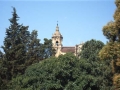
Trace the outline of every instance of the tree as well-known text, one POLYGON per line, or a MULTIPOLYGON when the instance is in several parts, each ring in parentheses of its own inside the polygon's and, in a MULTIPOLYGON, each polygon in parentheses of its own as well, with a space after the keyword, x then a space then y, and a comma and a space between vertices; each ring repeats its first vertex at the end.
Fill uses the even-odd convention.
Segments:
POLYGON ((85 44, 83 45, 81 53, 80 52, 81 58, 83 58, 88 59, 94 61, 94 60, 98 60, 98 54, 100 50, 101 50, 104 45, 104 43, 103 42, 92 39, 92 40, 85 42, 85 44))
POLYGON ((17 9, 13 8, 13 12, 12 17, 10 20, 9 18, 10 24, 9 28, 6 29, 6 36, 4 40, 4 46, 2 46, 2 48, 4 52, 4 58, 2 60, 2 68, 4 68, 4 72, 5 74, 3 78, 1 78, 6 80, 6 82, 7 82, 13 78, 14 76, 15 78, 17 74, 23 74, 26 67, 25 65, 26 55, 26 49, 27 39, 29 35, 28 26, 25 26, 21 25, 17 22, 19 18, 16 12, 16 10, 17 9))
POLYGON ((0 50, 0 53, 0 85, 0 89, 7 89, 8 84, 11 79, 16 77, 16 76, 20 74, 24 74, 25 69, 32 64, 33 64, 40 61, 41 60, 48 58, 54 55, 54 49, 52 47, 52 42, 50 38, 50 40, 45 38, 44 40, 44 44, 42 44, 40 43, 40 39, 37 38, 37 31, 35 30, 34 29, 30 35, 30 32, 28 30, 28 26, 23 26, 23 25, 18 23, 19 18, 16 12, 16 10, 13 6, 12 18, 9 19, 10 23, 9 29, 8 27, 6 30, 6 36, 4 40, 4 46, 3 44, 2 48, 4 52, 3 54, 0 50))
POLYGON ((76 57, 72 54, 70 53, 68 53, 64 55, 60 55, 57 59, 56 57, 51 57, 47 59, 42 61, 39 63, 34 64, 27 68, 24 75, 20 76, 17 77, 12 80, 11 89, 13 88, 19 90, 43 90, 41 89, 48 90, 110 90, 110 87, 105 87, 103 83, 105 78, 104 76, 103 78, 103 70, 106 68, 100 68, 100 66, 102 67, 105 65, 99 64, 97 62, 97 66, 93 68, 93 64, 95 64, 94 66, 96 65, 96 62, 92 62, 94 63, 92 64, 86 59, 80 59, 76 57))
POLYGON ((120 9, 120 0, 116 0, 116 1, 115 3, 117 8, 114 14, 114 21, 109 22, 108 24, 103 27, 103 31, 104 37, 105 35, 108 40, 109 40, 108 43, 103 47, 104 48, 100 51, 99 56, 101 59, 102 60, 109 60, 109 63, 113 64, 112 65, 112 71, 114 75, 113 76, 113 83, 115 87, 117 90, 120 89, 120 84, 119 80, 120 76, 120 11, 119 13, 120 9))
POLYGON ((50 39, 44 38, 44 44, 43 45, 44 51, 43 55, 44 53, 43 58, 45 59, 50 57, 51 56, 55 56, 55 49, 53 49, 52 44, 52 40, 50 39))
POLYGON ((39 63, 34 64, 26 69, 25 74, 21 76, 19 76, 13 79, 12 82, 11 88, 14 88, 18 90, 20 89, 24 90, 28 89, 31 90, 36 89, 41 90, 39 89, 50 90, 65 90, 63 89, 70 90, 108 90, 112 89, 111 86, 111 82, 109 78, 107 76, 111 74, 110 71, 107 67, 109 66, 104 63, 105 62, 100 62, 98 55, 99 50, 105 45, 100 41, 92 40, 90 40, 85 43, 83 47, 83 51, 81 52, 82 56, 80 59, 80 60, 72 54, 68 53, 64 55, 60 55, 58 58, 54 57, 51 57, 42 61, 39 63), (91 51, 88 58, 84 57, 89 50, 91 50, 91 51), (85 55, 83 55, 84 53, 85 55), (107 71, 108 69, 109 71, 107 71))
POLYGON ((1 90, 5 88, 6 86, 6 82, 5 78, 6 72, 6 68, 3 66, 4 64, 3 65, 4 61, 3 63, 4 55, 0 50, 0 88, 1 90))
POLYGON ((104 43, 103 42, 92 39, 92 40, 85 42, 82 48, 82 50, 80 54, 82 56, 80 57, 84 59, 83 60, 85 59, 86 61, 82 61, 82 60, 80 61, 84 63, 81 66, 82 69, 83 67, 83 71, 87 73, 85 75, 86 77, 83 76, 83 77, 85 81, 84 84, 85 82, 84 86, 85 90, 91 88, 91 90, 98 89, 96 90, 103 89, 111 89, 112 87, 112 77, 111 79, 112 74, 110 64, 108 64, 108 61, 104 62, 101 62, 99 57, 98 56, 99 51, 101 50, 104 45, 104 43), (89 80, 92 80, 90 83, 89 80), (98 85, 99 84, 101 85, 98 85))
POLYGON ((108 69, 109 65, 108 66, 105 62, 101 62, 98 56, 99 51, 101 50, 104 45, 104 43, 103 42, 92 39, 92 40, 85 42, 82 48, 82 50, 80 54, 82 56, 80 57, 84 59, 82 61, 81 59, 82 65, 79 66, 81 67, 83 72, 84 72, 82 76, 81 75, 81 80, 83 81, 80 81, 85 83, 83 83, 84 85, 84 90, 89 90, 87 89, 95 90, 106 89, 110 89, 112 84, 111 81, 112 80, 110 76, 111 76, 111 72, 109 68, 108 69))
POLYGON ((27 51, 28 60, 26 62, 27 67, 28 66, 34 63, 38 63, 40 61, 44 59, 46 59, 52 56, 54 56, 54 49, 52 47, 52 43, 51 39, 44 38, 44 43, 43 44, 39 42, 41 41, 38 39, 37 38, 38 34, 37 36, 37 31, 35 30, 33 30, 31 34, 28 46, 28 53, 27 51))
POLYGON ((36 30, 33 30, 31 33, 29 40, 28 46, 27 57, 28 57, 26 61, 26 65, 28 66, 34 63, 35 63, 39 62, 42 58, 43 55, 40 54, 43 52, 40 52, 42 47, 42 44, 41 44, 39 39, 37 39, 37 35, 38 37, 37 32, 36 30))
MULTIPOLYGON (((67 55, 62 55, 57 58, 56 57, 52 57, 42 61, 39 63, 34 64, 27 68, 27 70, 26 70, 24 75, 20 76, 16 77, 18 78, 13 79, 13 84, 10 86, 14 86, 12 88, 19 90, 27 90, 25 89, 33 90, 35 89, 40 90, 44 89, 45 90, 62 90, 66 88, 66 89, 69 88, 69 84, 73 83, 74 79, 75 81, 76 79, 79 75, 76 74, 80 72, 79 71, 78 65, 76 65, 79 61, 80 60, 73 55, 71 54, 65 54, 67 55)), ((72 90, 74 90, 73 88, 72 90)))

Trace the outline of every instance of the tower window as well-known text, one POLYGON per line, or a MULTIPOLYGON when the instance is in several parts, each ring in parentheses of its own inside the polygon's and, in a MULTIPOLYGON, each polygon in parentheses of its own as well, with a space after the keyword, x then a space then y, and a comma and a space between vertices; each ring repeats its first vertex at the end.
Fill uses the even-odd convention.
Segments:
POLYGON ((57 40, 56 42, 56 46, 58 46, 59 45, 57 40))

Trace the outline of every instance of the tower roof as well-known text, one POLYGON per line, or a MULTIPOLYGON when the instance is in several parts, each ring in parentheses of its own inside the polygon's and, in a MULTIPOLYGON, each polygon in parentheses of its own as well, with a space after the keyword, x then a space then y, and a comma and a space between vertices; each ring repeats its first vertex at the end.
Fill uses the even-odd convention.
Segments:
POLYGON ((58 24, 57 22, 56 30, 53 35, 52 37, 57 36, 58 36, 62 37, 61 32, 60 34, 58 24))

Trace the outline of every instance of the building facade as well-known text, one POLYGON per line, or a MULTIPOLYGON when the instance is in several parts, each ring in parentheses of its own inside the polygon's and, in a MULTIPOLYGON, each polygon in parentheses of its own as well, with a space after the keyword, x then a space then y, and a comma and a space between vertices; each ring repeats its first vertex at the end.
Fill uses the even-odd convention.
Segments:
POLYGON ((74 55, 79 57, 79 53, 81 52, 81 49, 83 45, 83 43, 79 44, 75 46, 71 46, 67 47, 69 46, 64 46, 62 45, 63 37, 59 30, 59 27, 57 23, 56 29, 53 35, 52 36, 52 41, 53 47, 56 51, 55 57, 56 56, 57 57, 62 54, 63 55, 69 52, 73 53, 74 55))

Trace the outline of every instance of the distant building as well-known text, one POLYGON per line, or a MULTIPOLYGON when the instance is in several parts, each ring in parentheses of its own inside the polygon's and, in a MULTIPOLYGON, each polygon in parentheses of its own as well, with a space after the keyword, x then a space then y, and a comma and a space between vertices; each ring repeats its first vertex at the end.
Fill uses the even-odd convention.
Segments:
POLYGON ((53 47, 56 51, 55 57, 56 56, 57 57, 62 54, 63 55, 69 52, 73 53, 74 55, 80 57, 79 54, 81 51, 81 49, 83 45, 83 43, 79 44, 75 46, 69 46, 71 47, 64 46, 62 45, 63 37, 59 31, 59 28, 57 23, 56 30, 52 36, 52 41, 53 47))

